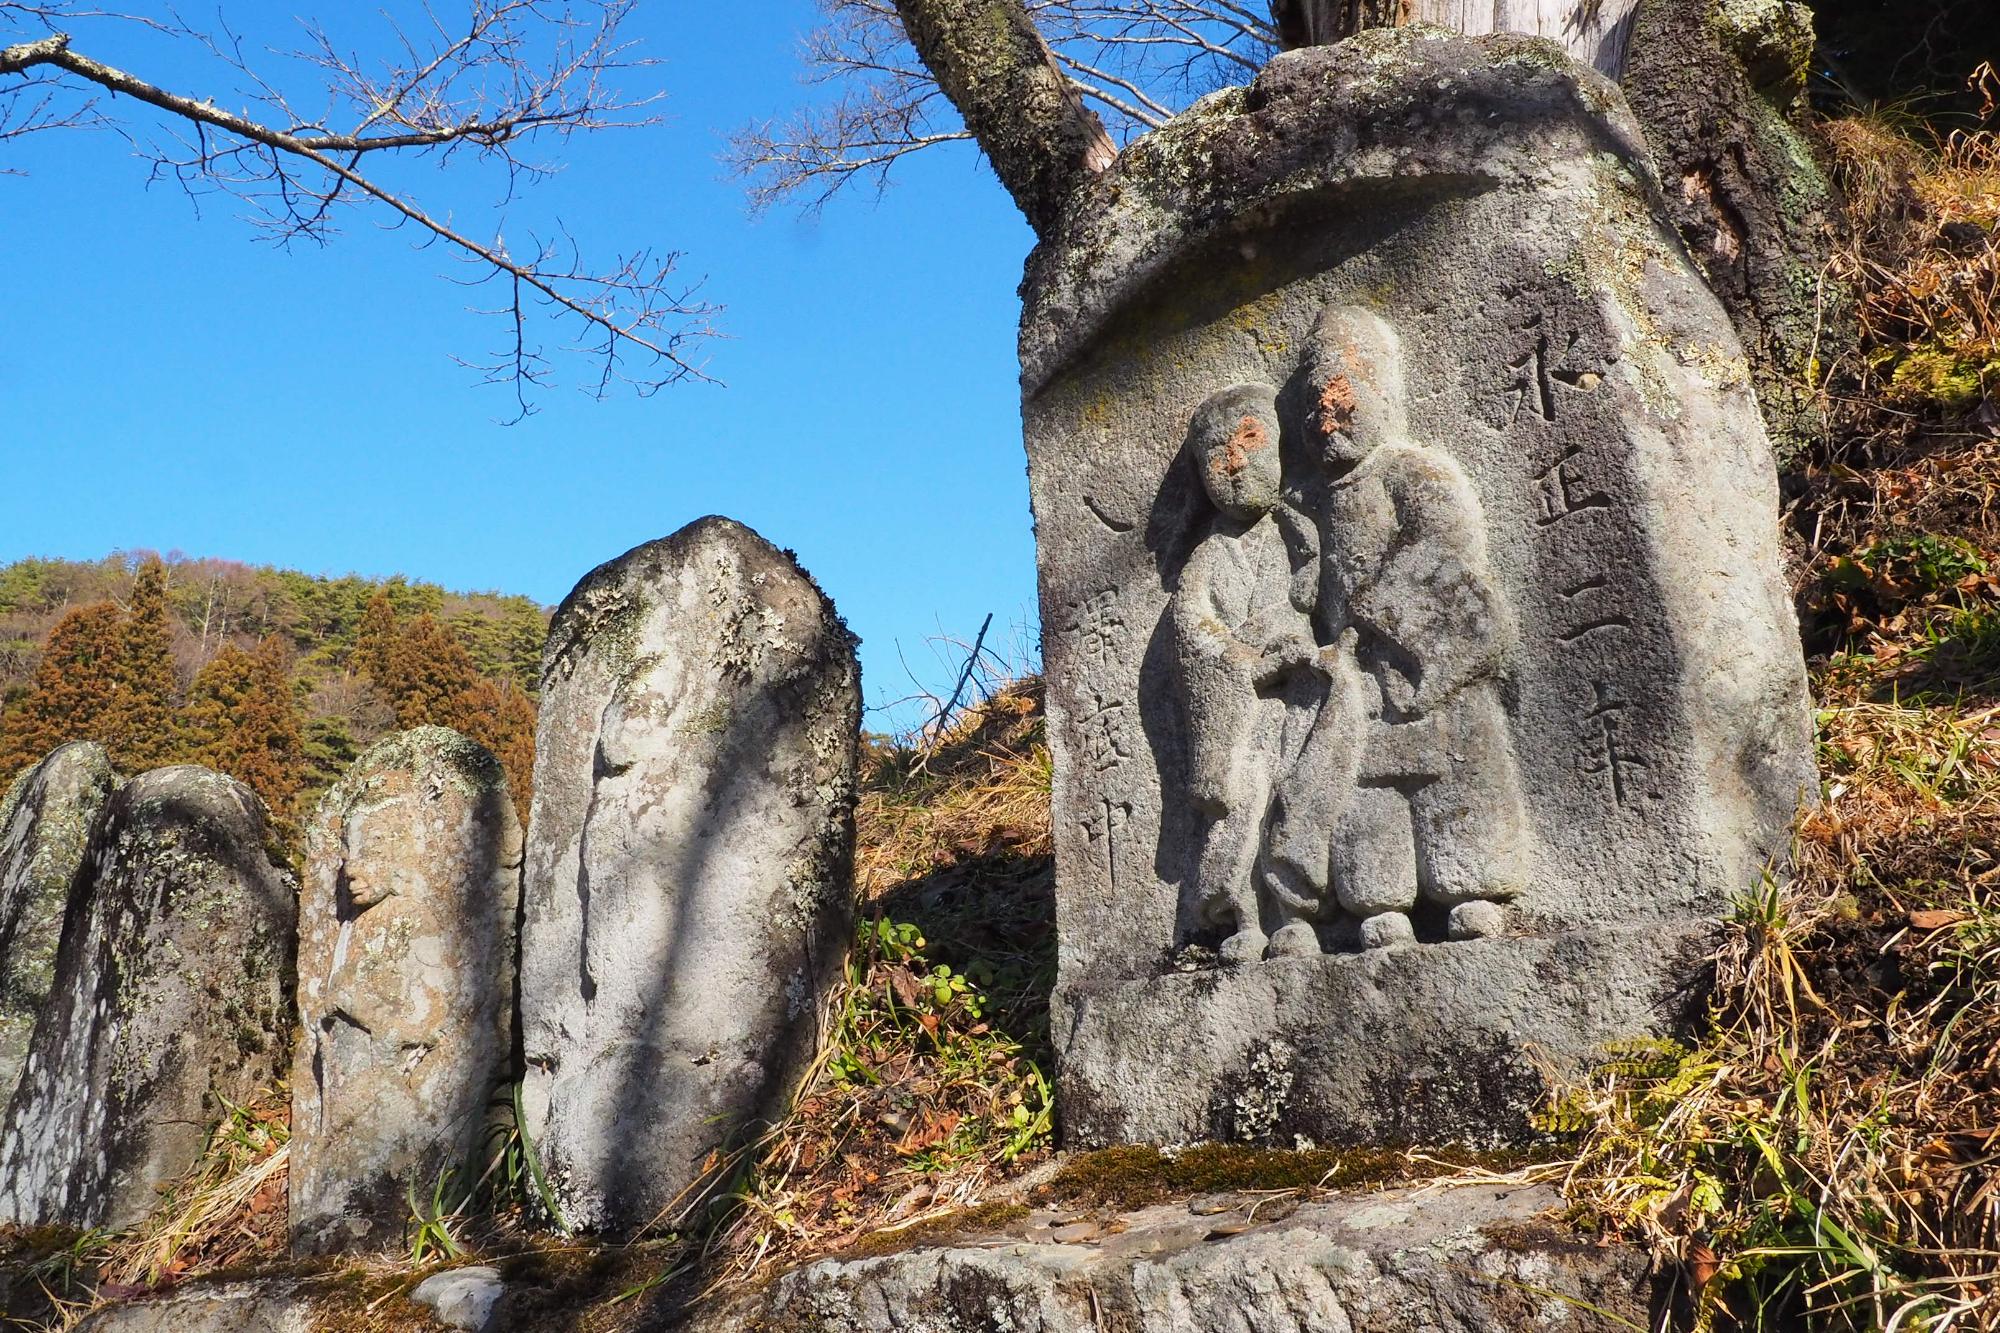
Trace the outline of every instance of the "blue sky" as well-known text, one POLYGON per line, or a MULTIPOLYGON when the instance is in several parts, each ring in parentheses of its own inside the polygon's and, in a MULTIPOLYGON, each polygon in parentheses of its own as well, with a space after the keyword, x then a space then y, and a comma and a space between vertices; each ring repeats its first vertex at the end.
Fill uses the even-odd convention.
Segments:
MULTIPOLYGON (((330 249, 275 250, 239 221, 240 204, 215 196, 196 209, 176 186, 146 184, 146 166, 114 134, 52 134, 1 145, 0 210, 8 298, 0 333, 0 561, 31 554, 89 558, 122 548, 171 549, 330 573, 406 574, 457 588, 510 590, 555 603, 592 565, 713 511, 739 518, 800 555, 860 634, 868 699, 878 704, 909 692, 905 663, 929 684, 950 683, 927 641, 941 630, 969 637, 989 611, 998 637, 1033 645, 1033 558, 1014 364, 1015 290, 1031 236, 984 164, 957 144, 909 162, 886 199, 841 198, 814 221, 777 213, 754 223, 716 157, 727 132, 803 99, 796 43, 815 15, 808 0, 755 0, 755 4, 642 4, 632 32, 662 64, 629 80, 665 90, 664 125, 573 142, 562 175, 495 215, 485 183, 419 171, 408 177, 476 234, 562 219, 590 250, 673 247, 724 310, 706 365, 727 387, 688 385, 598 403, 567 385, 540 394, 538 416, 507 427, 511 399, 452 361, 491 348, 502 330, 466 309, 485 297, 438 279, 454 263, 356 212, 330 249)), ((195 53, 123 27, 79 30, 78 48, 174 88, 232 97, 195 53)), ((323 8, 333 33, 362 51, 382 33, 371 7, 323 8)), ((288 4, 223 4, 233 23, 273 22, 251 35, 285 41, 288 4)))

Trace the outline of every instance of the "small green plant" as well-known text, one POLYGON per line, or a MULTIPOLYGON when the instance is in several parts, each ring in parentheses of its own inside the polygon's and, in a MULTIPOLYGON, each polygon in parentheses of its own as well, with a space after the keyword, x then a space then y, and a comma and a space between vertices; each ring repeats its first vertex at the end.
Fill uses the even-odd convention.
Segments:
POLYGON ((506 1180, 510 1189, 519 1197, 527 1197, 528 1191, 522 1188, 524 1184, 532 1190, 532 1199, 559 1234, 570 1237, 573 1233, 550 1186, 528 1131, 523 1099, 524 1085, 516 1082, 510 1089, 511 1122, 504 1144, 503 1160, 507 1163, 506 1180))
POLYGON ((427 1199, 419 1197, 414 1179, 406 1184, 406 1195, 410 1210, 409 1234, 411 1264, 420 1266, 435 1259, 457 1259, 463 1252, 463 1247, 452 1231, 468 1198, 466 1194, 454 1196, 453 1185, 458 1173, 449 1166, 438 1173, 433 1182, 427 1199))
POLYGON ((1876 538, 1848 555, 1830 561, 1826 577, 1829 588, 1845 591, 1867 589, 1902 600, 1933 596, 1951 589, 1968 577, 1988 573, 1989 563, 1977 547, 1960 538, 1925 533, 1876 538))

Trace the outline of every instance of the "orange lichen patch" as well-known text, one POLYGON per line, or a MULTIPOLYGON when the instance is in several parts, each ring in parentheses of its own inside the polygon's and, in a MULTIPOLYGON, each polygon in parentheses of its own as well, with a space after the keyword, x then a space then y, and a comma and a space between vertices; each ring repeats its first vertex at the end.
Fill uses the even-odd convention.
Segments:
POLYGON ((1248 464, 1250 456, 1270 446, 1270 434, 1264 422, 1254 414, 1245 414, 1219 454, 1212 458, 1210 464, 1211 477, 1220 482, 1240 474, 1248 464))
POLYGON ((1325 383, 1320 392, 1318 407, 1318 428, 1322 435, 1328 436, 1345 431, 1351 423, 1357 406, 1357 398, 1352 384, 1344 374, 1336 374, 1325 383))

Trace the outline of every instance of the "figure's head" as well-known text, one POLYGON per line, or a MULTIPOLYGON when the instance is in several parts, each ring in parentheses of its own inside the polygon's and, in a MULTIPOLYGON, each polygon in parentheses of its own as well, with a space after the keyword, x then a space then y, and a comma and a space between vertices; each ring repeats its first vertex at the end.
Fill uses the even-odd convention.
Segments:
POLYGON ((413 870, 410 842, 410 821, 404 808, 410 797, 400 789, 401 783, 371 782, 368 799, 349 810, 345 822, 339 884, 344 899, 343 910, 363 910, 409 890, 413 870))
POLYGON ((1306 360, 1308 433, 1328 464, 1344 467, 1358 463, 1380 444, 1407 434, 1399 338, 1386 322, 1373 313, 1353 306, 1332 306, 1324 314, 1314 332, 1312 349, 1306 360))
POLYGON ((1189 435, 1189 451, 1206 492, 1219 510, 1236 519, 1252 519, 1269 512, 1278 502, 1281 485, 1280 432, 1274 387, 1247 383, 1226 388, 1205 400, 1195 413, 1189 435))

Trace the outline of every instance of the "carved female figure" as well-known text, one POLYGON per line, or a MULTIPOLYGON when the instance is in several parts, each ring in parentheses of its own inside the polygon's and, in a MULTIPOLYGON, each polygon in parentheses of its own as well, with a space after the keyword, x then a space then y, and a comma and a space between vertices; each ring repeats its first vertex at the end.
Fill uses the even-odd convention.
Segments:
POLYGON ((1307 608, 1314 571, 1305 561, 1301 588, 1279 516, 1281 473, 1276 391, 1268 385, 1242 384, 1212 395, 1194 415, 1188 445, 1192 462, 1214 511, 1185 565, 1169 603, 1174 670, 1187 753, 1189 794, 1202 820, 1192 891, 1200 918, 1229 932, 1222 954, 1231 961, 1251 961, 1273 953, 1317 953, 1318 940, 1307 917, 1317 904, 1309 899, 1281 899, 1261 907, 1253 878, 1284 743, 1289 698, 1312 686, 1304 678, 1317 655, 1307 608))

